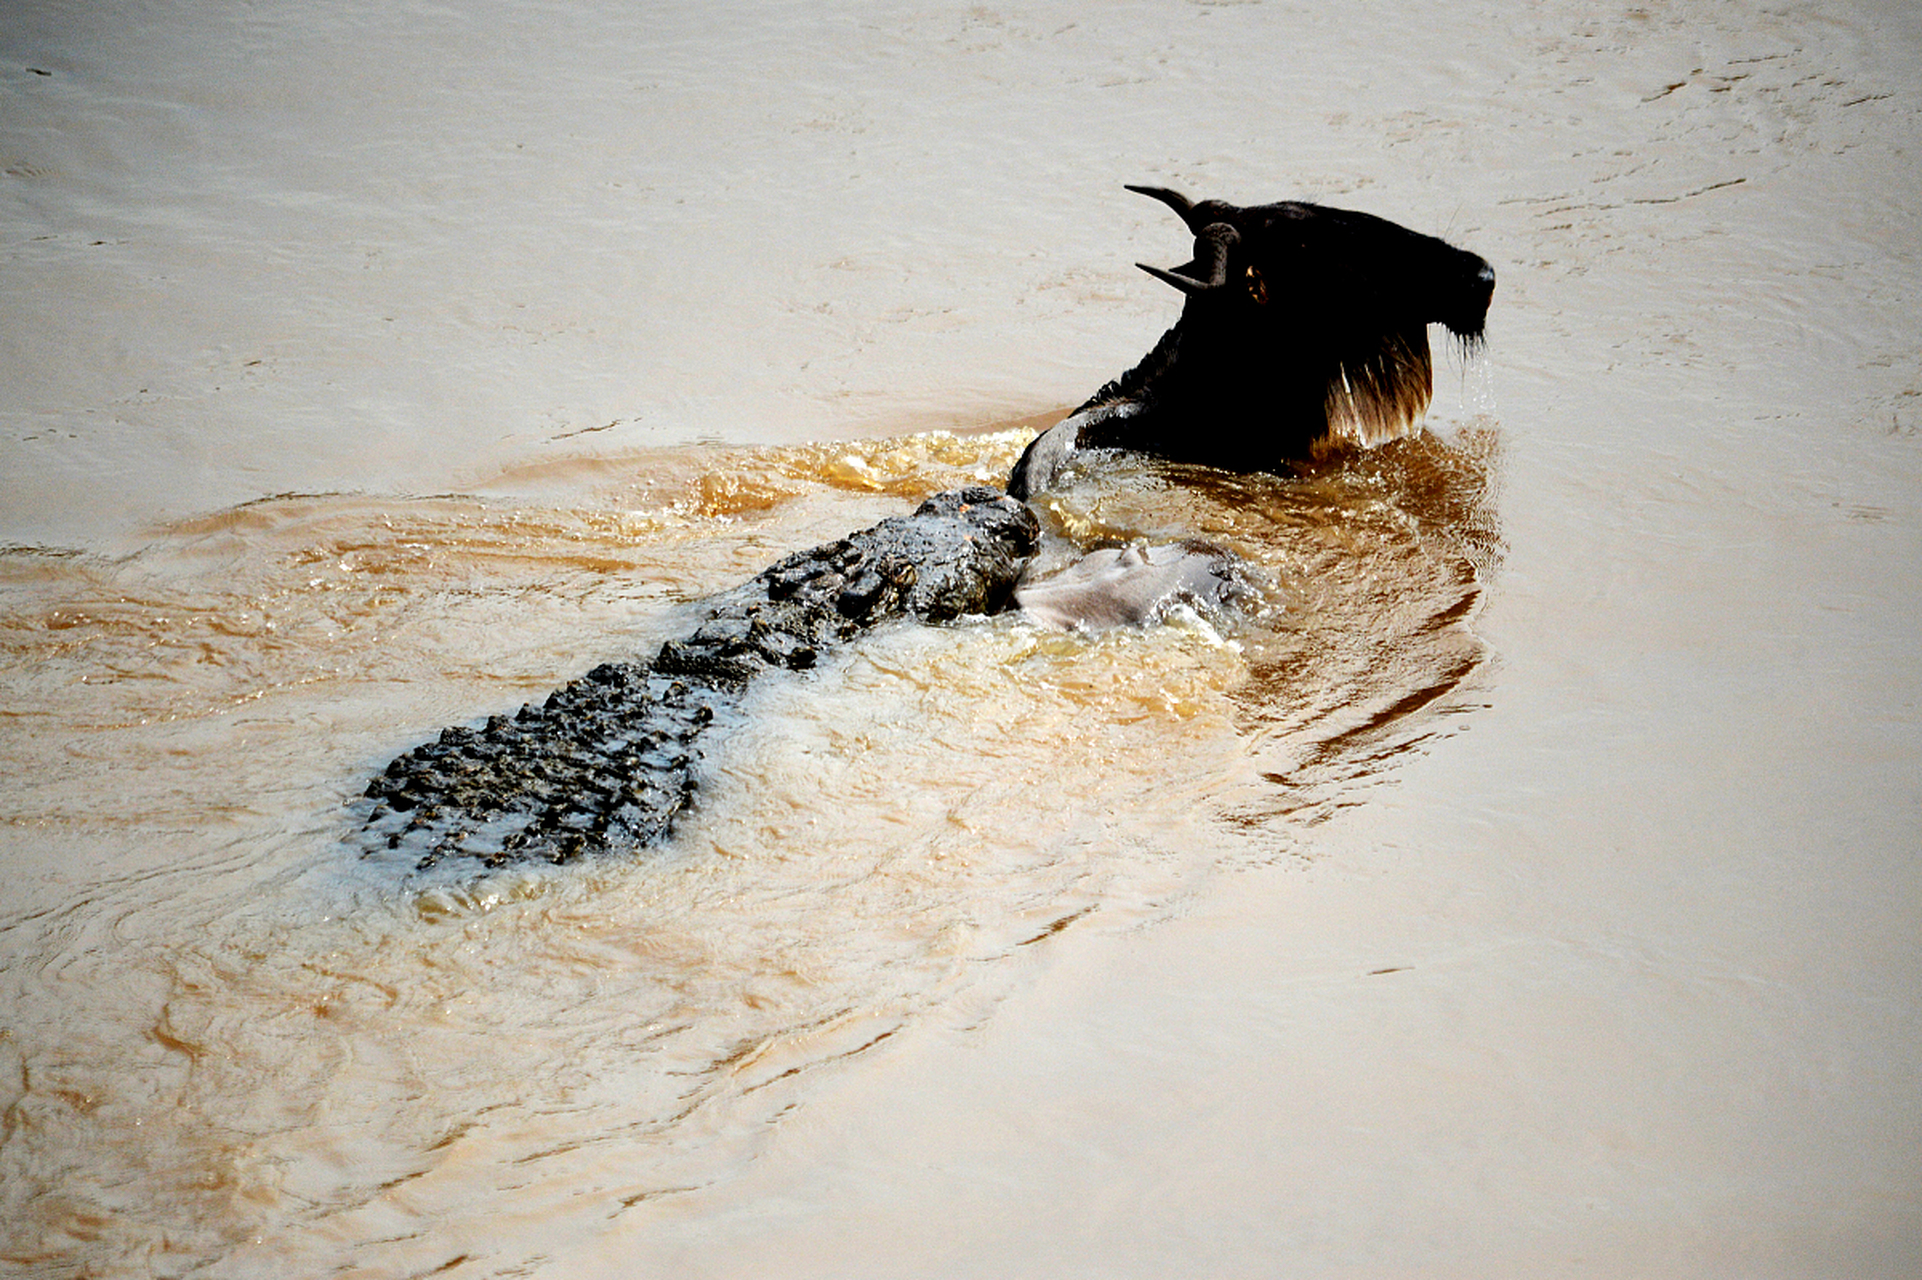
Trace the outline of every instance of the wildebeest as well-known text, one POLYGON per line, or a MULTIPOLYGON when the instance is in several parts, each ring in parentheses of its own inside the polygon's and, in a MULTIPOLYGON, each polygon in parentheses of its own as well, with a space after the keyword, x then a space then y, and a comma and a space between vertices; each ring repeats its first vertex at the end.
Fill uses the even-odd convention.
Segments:
POLYGON ((1374 445, 1411 433, 1429 404, 1433 384, 1427 324, 1440 323, 1468 348, 1480 344, 1496 276, 1488 261, 1370 214, 1296 202, 1240 207, 1216 199, 1195 203, 1170 189, 1129 186, 1172 207, 1194 235, 1194 258, 1170 271, 1140 263, 1141 268, 1187 295, 1182 315, 1142 361, 1030 444, 1011 474, 1007 492, 1023 501, 1050 488, 1076 449, 1118 448, 1243 472, 1272 471, 1339 447, 1374 445))

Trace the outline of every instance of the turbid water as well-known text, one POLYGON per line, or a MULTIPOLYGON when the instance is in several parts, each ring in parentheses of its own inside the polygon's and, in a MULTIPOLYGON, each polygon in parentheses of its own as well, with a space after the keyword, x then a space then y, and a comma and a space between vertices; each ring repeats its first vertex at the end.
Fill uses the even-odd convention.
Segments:
POLYGON ((188 4, 16 7, 0 30, 0 378, 0 863, 1 1257, 22 1275, 1911 1275, 1922 1262, 1921 591, 1922 22, 1899 6, 1396 6, 1362 15, 1279 4, 942 9, 308 5, 235 11, 188 4), (1282 480, 1119 462, 1039 504, 1050 530, 1081 541, 1205 537, 1245 557, 1256 595, 1242 610, 1084 636, 1004 617, 875 633, 810 672, 757 683, 672 841, 645 855, 424 885, 354 847, 349 802, 394 753, 682 634, 704 596, 946 487, 999 479, 1036 429, 1136 359, 1175 314, 1174 296, 1130 265, 1185 257, 1180 230, 1124 180, 1249 201, 1303 197, 1368 209, 1477 250, 1501 273, 1484 358, 1440 362, 1429 434, 1282 480))

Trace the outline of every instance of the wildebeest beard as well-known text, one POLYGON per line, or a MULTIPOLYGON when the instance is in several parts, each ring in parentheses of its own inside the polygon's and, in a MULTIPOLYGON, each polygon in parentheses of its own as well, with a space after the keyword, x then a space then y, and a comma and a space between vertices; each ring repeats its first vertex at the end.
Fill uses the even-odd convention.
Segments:
POLYGON ((1195 235, 1193 259, 1171 270, 1140 265, 1187 296, 1181 316, 1143 360, 1030 445, 1011 475, 1007 492, 1023 500, 1050 487, 1075 449, 1120 448, 1238 471, 1271 471, 1339 449, 1379 444, 1415 431, 1432 397, 1432 365, 1427 326, 1439 322, 1469 351, 1481 344, 1495 277, 1484 258, 1372 215, 1297 202, 1241 207, 1213 199, 1196 203, 1169 189, 1130 186, 1174 208, 1195 235))

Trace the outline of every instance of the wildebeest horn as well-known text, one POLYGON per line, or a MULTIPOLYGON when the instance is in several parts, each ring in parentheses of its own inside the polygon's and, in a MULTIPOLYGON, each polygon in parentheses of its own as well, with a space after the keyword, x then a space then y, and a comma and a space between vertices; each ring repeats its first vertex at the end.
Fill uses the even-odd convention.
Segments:
POLYGON ((1220 287, 1227 282, 1227 267, 1230 248, 1239 242, 1239 233, 1228 223, 1212 223, 1198 232, 1195 259, 1173 272, 1142 263, 1135 264, 1142 270, 1189 295, 1197 295, 1220 287))
POLYGON ((1130 184, 1124 184, 1125 189, 1151 197, 1167 205, 1183 219, 1193 233, 1199 234, 1201 230, 1194 220, 1194 204, 1186 197, 1170 189, 1130 184))

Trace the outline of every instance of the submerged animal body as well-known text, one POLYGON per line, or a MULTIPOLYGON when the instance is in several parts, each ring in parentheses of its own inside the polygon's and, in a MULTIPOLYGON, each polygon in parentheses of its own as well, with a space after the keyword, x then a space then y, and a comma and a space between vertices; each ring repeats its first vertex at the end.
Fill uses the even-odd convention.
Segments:
POLYGON ((364 790, 361 844, 365 855, 394 857, 422 872, 443 861, 489 868, 517 862, 568 862, 590 850, 636 849, 662 840, 695 791, 701 742, 712 727, 733 719, 749 683, 768 671, 812 668, 821 655, 885 623, 908 616, 937 623, 1002 609, 1035 549, 1037 522, 1031 510, 988 487, 973 487, 934 495, 913 512, 781 560, 747 583, 711 599, 690 636, 665 643, 652 661, 605 662, 546 698, 475 726, 453 727, 392 760, 364 790))
POLYGON ((1142 361, 1032 443, 1011 474, 1007 491, 1023 501, 1051 487, 1076 451, 1112 447, 1242 472, 1277 470, 1335 448, 1375 445, 1413 432, 1433 393, 1427 325, 1438 322, 1467 347, 1480 344, 1496 278, 1482 257, 1369 214, 1295 202, 1242 207, 1214 199, 1196 203, 1169 189, 1129 187, 1165 203, 1183 218, 1194 237, 1194 258, 1173 270, 1141 266, 1187 296, 1181 316, 1142 361))
POLYGON ((1195 539, 1184 543, 1101 548, 1091 551, 1060 572, 1018 585, 1014 599, 1024 615, 1041 626, 1067 630, 1090 630, 1147 623, 1160 619, 1183 604, 1211 611, 1228 605, 1249 591, 1238 576, 1236 560, 1222 548, 1195 539))

